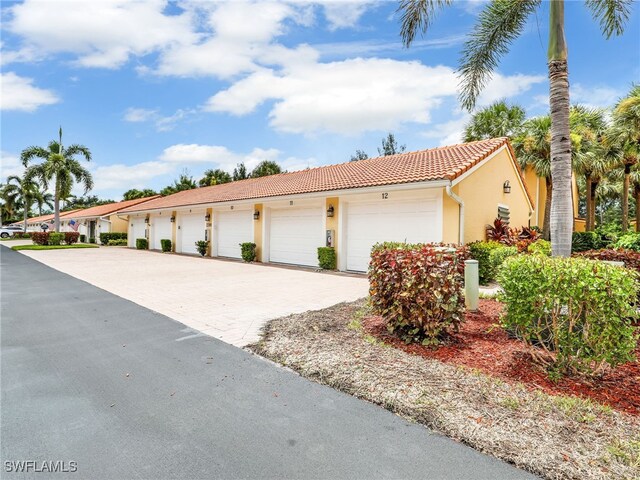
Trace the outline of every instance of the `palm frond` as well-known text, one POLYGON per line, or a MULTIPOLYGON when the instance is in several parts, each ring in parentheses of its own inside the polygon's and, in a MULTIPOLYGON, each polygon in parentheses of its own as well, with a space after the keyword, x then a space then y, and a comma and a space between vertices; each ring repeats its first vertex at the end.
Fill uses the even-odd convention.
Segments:
POLYGON ((71 157, 75 155, 80 155, 84 157, 87 161, 91 161, 91 152, 86 146, 77 144, 73 144, 66 148, 64 148, 64 156, 71 157))
POLYGON ((508 47, 521 33, 529 16, 540 4, 542 0, 494 0, 481 11, 477 23, 464 46, 459 71, 461 82, 460 100, 464 108, 471 111, 474 107, 478 96, 496 68, 500 58, 508 52, 508 47))
POLYGON ((43 148, 35 146, 32 146, 25 149, 21 152, 21 162, 25 167, 31 161, 37 158, 45 160, 47 159, 50 152, 43 148))
POLYGON ((397 11, 402 12, 401 17, 401 36, 404 44, 407 48, 413 42, 418 31, 425 33, 432 23, 438 11, 443 8, 452 4, 453 0, 401 0, 397 11))
POLYGON ((598 20, 602 31, 607 39, 614 35, 618 36, 622 34, 631 12, 631 7, 633 4, 633 0, 586 0, 585 4, 591 12, 594 19, 598 20))

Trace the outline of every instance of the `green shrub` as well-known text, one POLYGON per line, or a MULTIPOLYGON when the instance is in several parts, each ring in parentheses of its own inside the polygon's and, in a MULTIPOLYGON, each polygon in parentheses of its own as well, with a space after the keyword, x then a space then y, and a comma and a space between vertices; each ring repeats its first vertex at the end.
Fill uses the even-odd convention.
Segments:
POLYGON ((255 261, 256 257, 256 244, 251 242, 240 243, 241 251, 241 255, 242 259, 246 262, 251 262, 255 261))
POLYGON ((611 244, 615 243, 615 238, 603 232, 588 231, 586 232, 574 232, 572 238, 572 252, 580 252, 590 250, 595 250, 608 247, 611 244))
POLYGON ((503 266, 499 280, 504 293, 500 296, 506 307, 501 321, 504 327, 520 338, 529 346, 534 358, 550 369, 552 375, 561 375, 569 372, 595 374, 600 373, 607 368, 632 360, 637 341, 634 323, 638 315, 634 305, 638 291, 638 274, 628 269, 579 258, 552 258, 540 255, 527 255, 508 259, 503 266))
POLYGON ((640 233, 627 233, 618 238, 618 240, 613 244, 614 248, 620 248, 640 252, 640 233))
POLYGON ((86 241, 86 235, 84 234, 80 234, 80 241, 81 243, 85 243, 86 241))
POLYGON ((107 232, 103 233, 100 233, 99 237, 100 239, 100 243, 103 244, 108 245, 109 241, 112 240, 123 240, 121 239, 127 240, 127 233, 125 232, 107 232))
POLYGON ((417 341, 427 345, 435 345, 451 330, 457 331, 464 318, 465 305, 463 293, 465 249, 444 249, 436 245, 414 245, 378 244, 372 250, 368 276, 370 287, 371 304, 374 311, 385 319, 389 331, 398 333, 406 342, 417 341))
POLYGON ((112 239, 108 241, 107 246, 126 246, 128 245, 128 241, 125 239, 112 239))
POLYGON ((209 244, 209 241, 206 241, 202 240, 200 241, 196 241, 195 244, 197 250, 200 255, 204 257, 207 253, 208 248, 209 244))
POLYGON ((143 250, 149 249, 148 248, 148 240, 145 238, 137 238, 136 241, 136 249, 143 250))
POLYGON ((80 235, 78 232, 64 232, 64 242, 69 245, 71 245, 77 243, 80 235))
POLYGON ((172 241, 168 239, 162 239, 160 240, 162 252, 171 252, 172 250, 172 241))
POLYGON ((50 232, 32 232, 32 233, 31 237, 34 244, 39 245, 48 245, 50 232))
POLYGON ((60 245, 64 239, 64 233, 60 232, 50 232, 49 235, 48 241, 49 245, 60 245))
POLYGON ((91 244, 95 244, 96 242, 96 238, 94 237, 90 237, 89 239, 89 243, 91 244))
POLYGON ((552 251, 550 242, 546 240, 541 239, 529 245, 527 249, 528 253, 533 254, 538 254, 547 256, 551 256, 552 251))
POLYGON ((501 247, 491 250, 489 255, 490 273, 491 280, 495 280, 497 276, 499 269, 506 259, 510 257, 518 254, 518 250, 516 246, 501 246, 501 247))
POLYGON ((494 241, 480 241, 471 243, 468 245, 471 258, 472 258, 478 261, 479 279, 480 284, 485 285, 494 280, 494 272, 490 257, 491 252, 496 249, 505 247, 503 245, 494 241))
POLYGON ((335 249, 332 247, 318 247, 318 254, 319 268, 327 270, 335 270, 337 267, 337 261, 335 249))

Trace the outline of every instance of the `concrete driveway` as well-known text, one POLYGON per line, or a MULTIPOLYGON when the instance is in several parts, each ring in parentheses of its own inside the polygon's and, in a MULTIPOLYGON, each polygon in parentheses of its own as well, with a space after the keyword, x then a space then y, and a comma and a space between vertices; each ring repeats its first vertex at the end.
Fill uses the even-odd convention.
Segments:
POLYGON ((204 258, 135 250, 121 247, 102 247, 97 249, 25 251, 21 253, 58 270, 183 323, 193 330, 185 329, 185 338, 204 333, 237 346, 242 346, 257 340, 260 329, 268 320, 286 315, 325 308, 341 302, 350 301, 366 296, 368 292, 368 283, 365 277, 322 273, 297 269, 204 258))

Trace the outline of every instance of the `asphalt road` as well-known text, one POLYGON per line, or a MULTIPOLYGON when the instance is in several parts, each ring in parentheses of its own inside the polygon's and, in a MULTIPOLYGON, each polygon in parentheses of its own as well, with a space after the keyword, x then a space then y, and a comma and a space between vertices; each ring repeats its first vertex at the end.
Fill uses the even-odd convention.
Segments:
MULTIPOLYGON (((347 478, 500 479, 531 478, 528 474, 394 415, 381 408, 301 378, 250 353, 187 329, 184 325, 45 266, 3 246, 0 250, 1 278, 1 436, 2 478, 89 478, 93 479, 162 478, 347 478), (14 472, 20 461, 31 461, 28 474, 14 472), (54 466, 76 472, 33 473, 54 466)), ((259 301, 259 292, 252 293, 246 301, 259 301)), ((123 275, 136 265, 123 265, 123 275)))

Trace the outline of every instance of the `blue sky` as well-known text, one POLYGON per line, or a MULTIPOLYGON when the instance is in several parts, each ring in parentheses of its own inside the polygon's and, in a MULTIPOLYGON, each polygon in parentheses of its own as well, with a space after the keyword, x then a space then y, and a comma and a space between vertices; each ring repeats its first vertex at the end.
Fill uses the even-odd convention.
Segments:
MULTIPOLYGON (((19 151, 30 145, 46 145, 63 125, 65 144, 80 143, 90 147, 94 158, 89 166, 96 184, 92 194, 118 200, 127 188, 163 188, 186 169, 197 179, 208 167, 230 170, 241 160, 250 168, 263 159, 276 160, 289 170, 347 161, 357 148, 374 155, 382 137, 390 131, 411 151, 458 142, 468 114, 458 107, 455 70, 462 45, 483 6, 483 1, 460 1, 440 13, 429 33, 407 50, 400 44, 397 2, 374 1, 306 2, 121 1, 36 1, 2 2, 2 146, 2 177, 20 172, 19 151)), ((582 2, 568 0, 566 14, 572 101, 598 107, 608 107, 628 90, 632 82, 640 80, 640 13, 635 5, 625 36, 605 40, 582 2)), ((546 46, 548 5, 543 4, 514 45, 480 98, 480 107, 502 98, 521 104, 531 116, 547 112, 546 46)))

